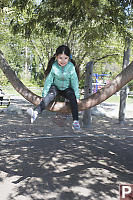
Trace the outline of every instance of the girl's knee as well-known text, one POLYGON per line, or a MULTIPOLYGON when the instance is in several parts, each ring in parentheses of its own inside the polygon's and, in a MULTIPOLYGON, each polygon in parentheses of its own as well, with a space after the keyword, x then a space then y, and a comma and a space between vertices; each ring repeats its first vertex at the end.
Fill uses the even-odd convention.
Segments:
POLYGON ((57 87, 53 85, 52 87, 51 85, 51 89, 50 87, 48 94, 56 96, 58 92, 57 87))
POLYGON ((68 98, 70 102, 77 102, 76 97, 74 93, 70 93, 72 94, 68 95, 68 98))
POLYGON ((66 93, 68 97, 69 96, 75 96, 75 93, 73 89, 71 88, 69 88, 66 93))

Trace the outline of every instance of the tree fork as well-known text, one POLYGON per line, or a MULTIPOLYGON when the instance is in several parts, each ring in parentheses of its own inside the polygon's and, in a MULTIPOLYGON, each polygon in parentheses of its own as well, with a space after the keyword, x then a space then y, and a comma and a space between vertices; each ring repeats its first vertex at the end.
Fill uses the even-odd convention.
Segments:
MULTIPOLYGON (((79 111, 85 110, 89 108, 93 107, 99 104, 104 101, 111 96, 121 89, 126 84, 133 79, 133 60, 121 73, 116 76, 116 78, 95 93, 87 98, 80 100, 79 105, 78 103, 79 111)), ((33 104, 37 106, 40 102, 41 101, 41 97, 35 94, 26 87, 18 78, 15 73, 11 68, 5 59, 1 51, 0 52, 0 67, 3 72, 12 85, 18 93, 19 93, 27 100, 33 104)), ((46 109, 54 112, 69 113, 70 113, 70 111, 69 104, 64 102, 52 102, 46 109)))

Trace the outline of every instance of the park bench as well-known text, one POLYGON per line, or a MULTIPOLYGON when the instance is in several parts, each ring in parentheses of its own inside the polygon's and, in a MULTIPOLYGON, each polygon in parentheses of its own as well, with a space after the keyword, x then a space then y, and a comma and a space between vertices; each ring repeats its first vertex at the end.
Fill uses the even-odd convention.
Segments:
POLYGON ((131 90, 128 94, 128 97, 131 97, 129 96, 133 97, 133 92, 131 90))
POLYGON ((2 90, 1 88, 0 90, 0 108, 8 107, 10 104, 10 96, 9 95, 5 95, 5 94, 2 90))

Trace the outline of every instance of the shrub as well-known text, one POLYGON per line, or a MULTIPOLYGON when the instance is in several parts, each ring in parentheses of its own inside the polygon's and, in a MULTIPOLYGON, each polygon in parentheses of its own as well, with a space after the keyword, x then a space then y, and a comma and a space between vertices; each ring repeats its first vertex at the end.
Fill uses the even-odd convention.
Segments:
POLYGON ((1 74, 0 75, 0 84, 1 86, 5 86, 9 84, 9 82, 5 75, 1 74))
POLYGON ((132 90, 133 92, 133 80, 131 80, 128 84, 128 86, 131 92, 132 90))

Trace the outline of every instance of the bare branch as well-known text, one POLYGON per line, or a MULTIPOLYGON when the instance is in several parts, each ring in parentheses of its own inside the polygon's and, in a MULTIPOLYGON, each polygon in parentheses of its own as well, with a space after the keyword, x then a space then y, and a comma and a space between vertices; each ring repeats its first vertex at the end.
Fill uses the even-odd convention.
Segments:
POLYGON ((118 56, 120 54, 116 53, 114 54, 112 54, 106 55, 100 58, 95 59, 94 64, 98 61, 99 61, 106 58, 110 56, 118 56))

